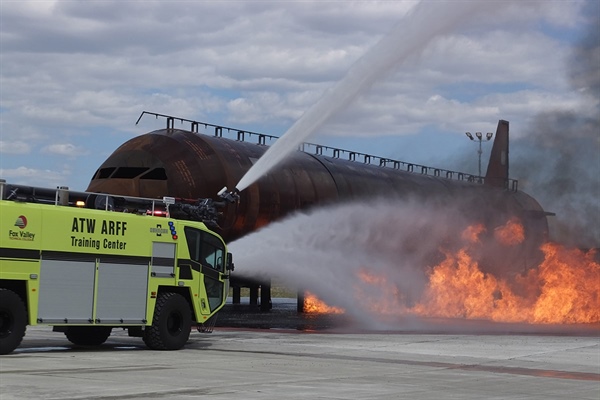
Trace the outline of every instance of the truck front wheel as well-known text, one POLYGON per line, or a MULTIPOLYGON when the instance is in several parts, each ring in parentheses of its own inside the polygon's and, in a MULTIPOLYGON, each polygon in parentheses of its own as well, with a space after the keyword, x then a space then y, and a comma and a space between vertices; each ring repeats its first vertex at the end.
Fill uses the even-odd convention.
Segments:
POLYGON ((0 288, 0 355, 2 355, 10 353, 19 346, 25 334, 27 322, 27 312, 26 307, 21 297, 11 290, 0 288))
POLYGON ((99 326, 71 326, 65 331, 65 335, 70 342, 76 345, 91 346, 97 346, 103 344, 107 340, 111 333, 112 329, 111 327, 99 326))
POLYGON ((168 293, 160 293, 157 299, 155 309, 152 325, 147 327, 144 332, 143 340, 150 349, 157 350, 176 350, 183 347, 189 338, 192 323, 190 306, 184 297, 176 293, 166 292, 168 293))

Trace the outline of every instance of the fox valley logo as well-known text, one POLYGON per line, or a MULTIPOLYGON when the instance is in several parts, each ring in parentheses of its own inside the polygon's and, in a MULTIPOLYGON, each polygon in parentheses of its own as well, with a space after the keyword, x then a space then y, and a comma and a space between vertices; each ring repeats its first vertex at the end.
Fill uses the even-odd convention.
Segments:
POLYGON ((20 229, 24 229, 27 225, 27 219, 24 215, 20 215, 16 220, 15 224, 13 225, 19 227, 20 229))
POLYGON ((8 232, 9 239, 14 240, 33 241, 35 237, 35 233, 24 230, 26 227, 28 222, 26 217, 24 215, 20 215, 16 220, 14 224, 20 230, 14 230, 10 229, 8 232))

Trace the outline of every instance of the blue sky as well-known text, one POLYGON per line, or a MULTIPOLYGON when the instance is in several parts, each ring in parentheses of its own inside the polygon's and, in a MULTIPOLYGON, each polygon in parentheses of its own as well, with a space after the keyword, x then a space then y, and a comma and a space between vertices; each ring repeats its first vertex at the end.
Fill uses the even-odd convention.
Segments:
MULTIPOLYGON (((146 117, 138 127, 134 123, 143 110, 281 136, 325 91, 342 78, 350 66, 388 32, 408 18, 418 1, 55 1, 0 0, 0 176, 10 182, 43 186, 65 185, 83 191, 97 168, 117 147, 130 138, 163 127, 165 121, 146 117)), ((466 138, 464 131, 494 131, 499 119, 510 120, 513 140, 530 135, 536 115, 557 110, 573 110, 585 117, 597 118, 598 103, 584 87, 575 87, 569 78, 573 50, 598 16, 598 1, 570 0, 508 1, 498 1, 467 23, 443 33, 378 81, 315 133, 309 141, 396 159, 472 173, 477 172, 477 146, 466 138)), ((491 147, 484 146, 484 161, 491 147)), ((435 27, 434 15, 428 23, 435 27)))

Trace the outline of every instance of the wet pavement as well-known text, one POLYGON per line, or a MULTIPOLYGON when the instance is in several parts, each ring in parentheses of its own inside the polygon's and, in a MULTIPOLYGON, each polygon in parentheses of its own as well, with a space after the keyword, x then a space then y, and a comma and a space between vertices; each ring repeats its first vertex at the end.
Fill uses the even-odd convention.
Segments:
POLYGON ((219 312, 216 324, 217 327, 250 328, 253 329, 286 329, 306 331, 316 330, 317 331, 341 329, 347 327, 352 326, 353 320, 346 315, 342 314, 298 313, 296 299, 285 299, 272 299, 272 307, 270 311, 261 311, 259 306, 253 305, 249 305, 243 298, 241 304, 232 304, 228 302, 223 309, 219 312))
POLYGON ((380 317, 366 316, 360 320, 347 314, 305 313, 298 313, 296 299, 286 298, 276 298, 272 300, 272 309, 268 311, 261 311, 259 306, 249 304, 248 300, 243 298, 241 304, 232 304, 231 299, 219 313, 216 324, 217 328, 230 328, 288 330, 346 333, 372 332, 405 333, 425 333, 436 334, 453 333, 476 334, 515 334, 600 336, 600 324, 567 324, 563 325, 508 323, 493 322, 484 320, 474 320, 443 318, 421 318, 412 316, 390 317, 380 317))

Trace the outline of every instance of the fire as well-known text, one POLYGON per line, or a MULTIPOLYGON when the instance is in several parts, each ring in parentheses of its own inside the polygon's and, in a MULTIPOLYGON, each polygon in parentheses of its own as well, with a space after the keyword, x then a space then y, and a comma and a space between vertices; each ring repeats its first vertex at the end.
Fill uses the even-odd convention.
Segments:
POLYGON ((359 299, 365 308, 369 309, 369 311, 380 315, 392 315, 404 312, 406 308, 402 301, 403 297, 397 286, 384 275, 378 275, 369 271, 365 267, 358 270, 358 276, 362 284, 355 286, 355 297, 359 299))
POLYGON ((345 312, 344 308, 334 307, 328 305, 313 294, 309 292, 305 292, 304 305, 304 312, 309 313, 318 313, 337 314, 341 314, 345 312))
MULTIPOLYGON (((471 248, 485 230, 482 225, 474 225, 463 231, 462 238, 468 245, 454 253, 446 251, 443 261, 429 269, 427 273, 428 281, 420 298, 409 305, 395 283, 387 276, 361 268, 357 273, 359 282, 354 289, 355 297, 368 311, 382 316, 411 314, 428 317, 482 319, 500 322, 515 322, 545 324, 600 323, 600 265, 593 250, 586 252, 576 249, 569 249, 555 243, 546 243, 541 248, 544 258, 540 265, 522 274, 502 277, 484 271, 470 252, 471 248)), ((494 229, 493 238, 502 245, 511 246, 523 242, 525 238, 523 226, 514 218, 504 225, 494 229)), ((317 299, 307 296, 304 308, 310 312, 345 312, 338 308, 331 308, 317 299)))
MULTIPOLYGON (((591 251, 587 253, 576 249, 567 249, 557 244, 547 243, 542 246, 544 260, 538 267, 531 270, 526 274, 515 276, 513 280, 500 279, 491 274, 482 272, 477 262, 463 248, 455 255, 447 253, 444 261, 429 271, 429 282, 422 299, 411 311, 422 316, 480 319, 487 319, 500 322, 555 323, 600 323, 600 264, 594 261, 595 253, 591 251)), ((510 221, 502 230, 501 241, 511 237, 505 233, 515 228, 510 221)), ((517 226, 516 233, 521 232, 517 226)))
POLYGON ((411 311, 419 315, 426 316, 477 319, 489 319, 494 321, 513 322, 521 321, 523 317, 524 300, 515 296, 506 281, 497 279, 493 275, 484 273, 479 269, 479 265, 471 258, 464 248, 455 255, 447 254, 445 260, 430 271, 429 276, 429 283, 421 301, 411 311))
POLYGON ((586 253, 579 250, 570 250, 555 244, 548 243, 541 248, 545 255, 545 259, 536 271, 539 278, 543 283, 540 295, 537 299, 533 308, 533 318, 534 322, 551 323, 567 323, 600 322, 600 263, 594 261, 595 254, 592 250, 586 253))
POLYGON ((486 230, 483 224, 476 224, 466 228, 463 232, 461 236, 463 240, 471 243, 475 243, 479 241, 479 236, 486 230))
POLYGON ((502 244, 509 246, 514 245, 521 243, 525 240, 525 234, 524 229, 522 225, 516 218, 511 218, 506 224, 495 229, 494 234, 495 239, 502 244))

